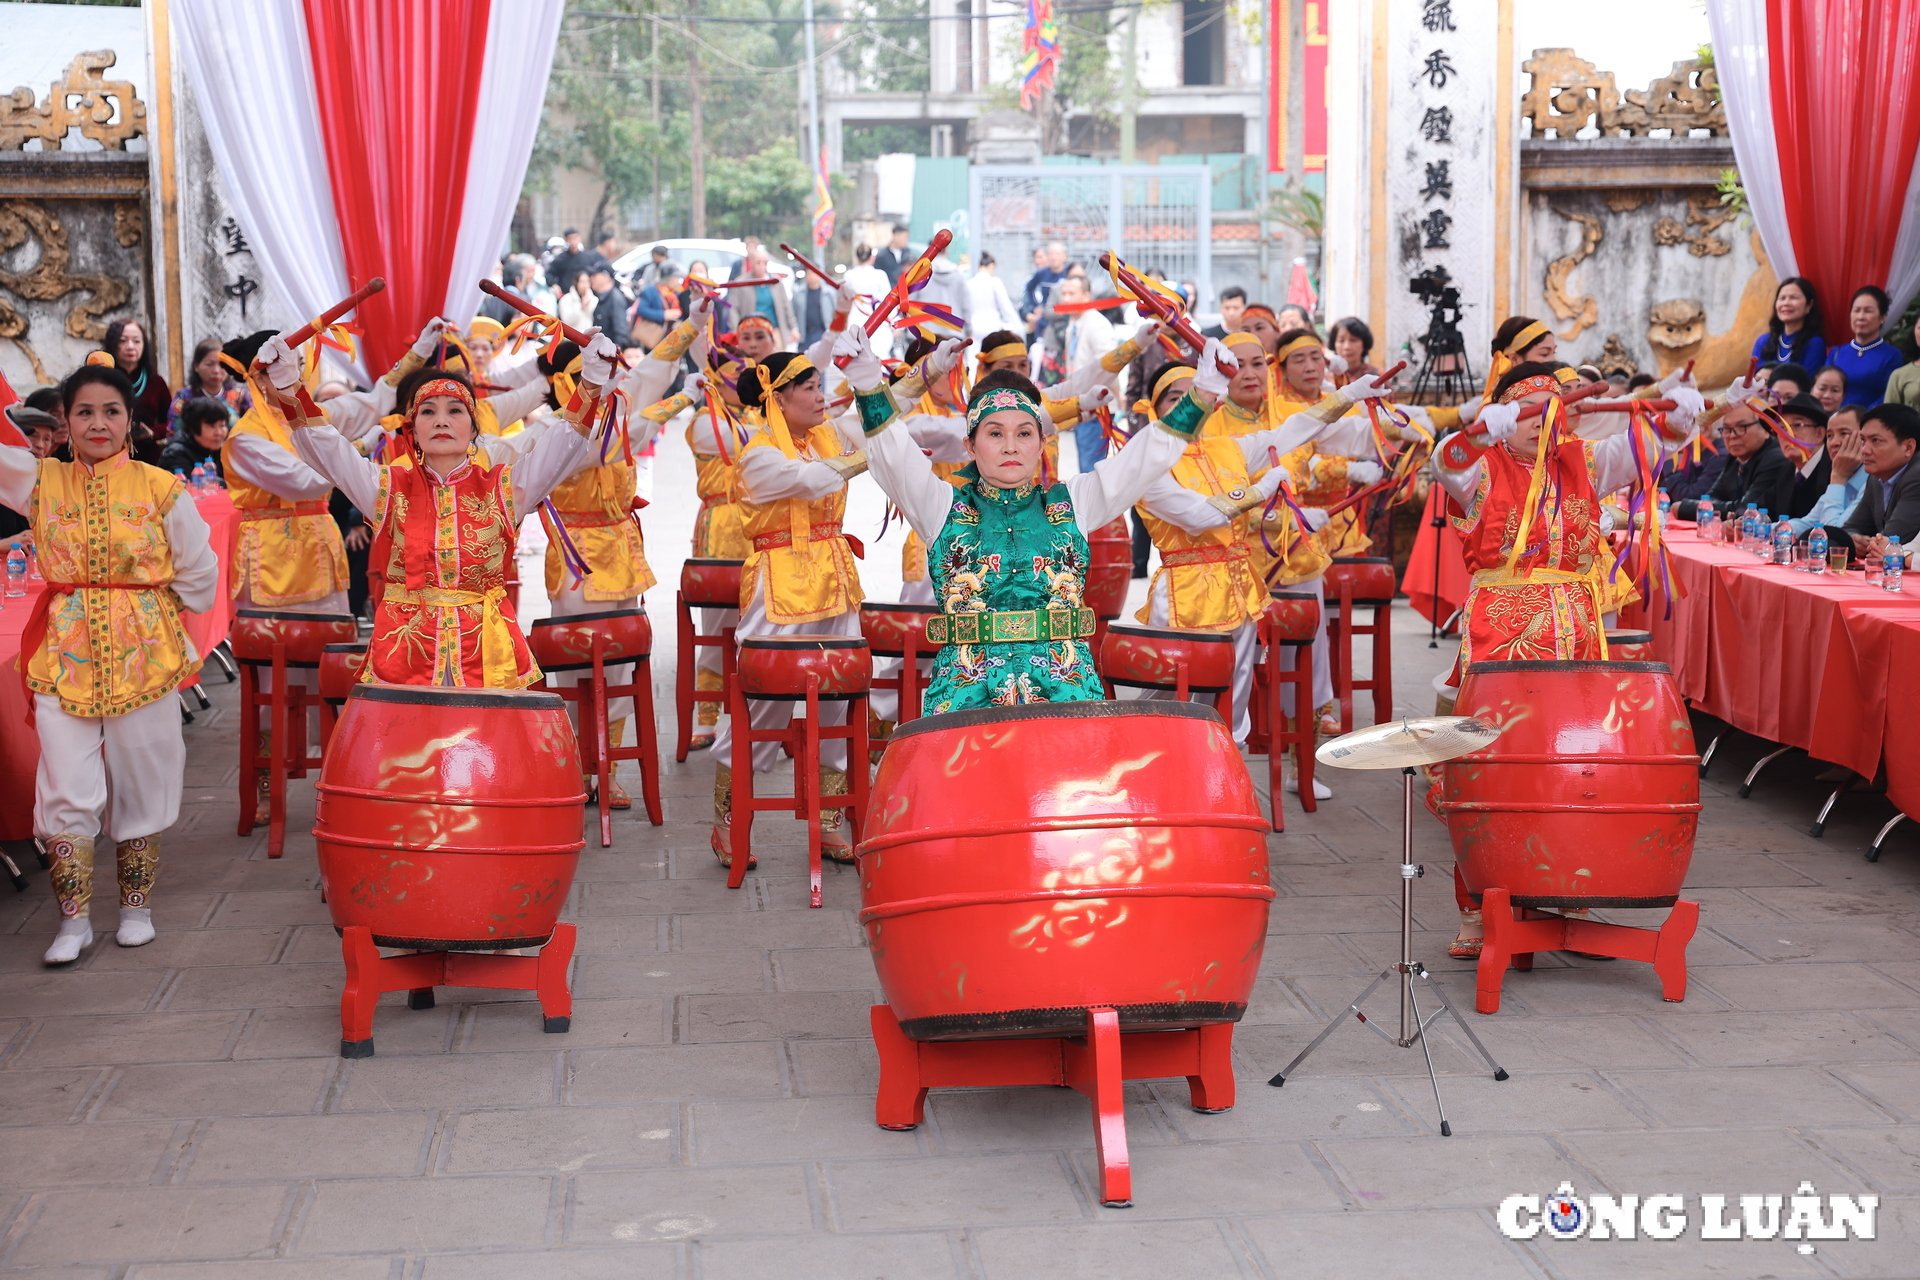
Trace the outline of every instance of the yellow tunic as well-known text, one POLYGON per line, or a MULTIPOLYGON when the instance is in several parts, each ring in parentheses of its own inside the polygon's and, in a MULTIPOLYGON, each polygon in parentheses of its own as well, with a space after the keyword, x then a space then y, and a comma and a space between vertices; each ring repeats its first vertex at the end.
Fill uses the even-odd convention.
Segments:
MULTIPOLYGON (((1328 508, 1349 496, 1351 486, 1347 474, 1349 459, 1319 452, 1310 444, 1283 457, 1297 501, 1303 507, 1328 508)), ((1323 528, 1312 533, 1310 538, 1330 557, 1364 556, 1370 553, 1371 541, 1360 521, 1358 509, 1350 509, 1332 517, 1323 528)), ((1278 422, 1312 406, 1283 396, 1268 402, 1278 422)), ((1357 405, 1341 416, 1350 417, 1365 411, 1357 405)))
MULTIPOLYGON (((1261 581, 1277 586, 1291 586, 1322 575, 1333 558, 1313 534, 1301 538, 1290 521, 1271 539, 1285 557, 1279 563, 1259 539, 1249 541, 1250 560, 1261 581)), ((1249 411, 1223 398, 1200 431, 1200 438, 1223 436, 1235 438, 1275 428, 1301 406, 1279 401, 1270 394, 1259 412, 1249 411)), ((1296 500, 1303 506, 1308 505, 1300 495, 1301 468, 1317 461, 1310 444, 1281 457, 1278 462, 1288 470, 1288 484, 1295 489, 1296 500)), ((1249 473, 1257 479, 1271 467, 1256 467, 1249 473)), ((1345 460, 1339 460, 1341 477, 1345 472, 1345 460)))
MULTIPOLYGON (((742 609, 754 599, 763 573, 766 579, 764 610, 769 622, 782 625, 817 621, 855 611, 864 599, 850 545, 840 531, 846 505, 846 489, 842 487, 817 500, 783 499, 761 504, 743 500, 739 503, 750 547, 742 575, 742 609)), ((828 423, 812 429, 790 448, 783 447, 770 430, 758 431, 742 453, 758 448, 779 448, 787 457, 820 460, 839 456, 844 451, 838 431, 828 423)))
MULTIPOLYGON (((1196 535, 1155 517, 1143 506, 1140 510, 1148 532, 1162 559, 1148 590, 1149 604, 1136 615, 1139 621, 1150 624, 1151 602, 1158 597, 1162 579, 1166 581, 1168 608, 1167 625, 1175 628, 1227 632, 1260 615, 1268 596, 1250 555, 1249 515, 1242 515, 1229 524, 1196 535)), ((1171 470, 1171 477, 1184 488, 1213 498, 1250 485, 1244 454, 1232 436, 1216 435, 1194 440, 1171 470)))
MULTIPOLYGON (((730 451, 735 460, 695 453, 697 493, 702 503, 693 530, 693 554, 695 558, 745 559, 751 549, 744 532, 744 523, 737 492, 737 445, 730 451)), ((711 430, 711 424, 697 421, 687 429, 687 440, 691 450, 696 431, 711 430)))
MULTIPOLYGON (((608 463, 580 470, 552 490, 550 499, 565 526, 567 534, 591 570, 580 588, 586 601, 609 602, 635 599, 657 582, 646 559, 643 534, 631 507, 636 489, 636 466, 617 454, 608 463)), ((543 508, 540 516, 549 538, 545 566, 548 596, 557 596, 570 580, 552 522, 543 508)), ((668 398, 644 411, 649 421, 665 421, 691 402, 685 395, 668 398)))
POLYGON ((28 685, 36 692, 56 695, 67 714, 90 719, 122 714, 169 696, 201 663, 190 658, 180 599, 169 587, 176 573, 162 521, 185 491, 178 478, 120 453, 95 467, 49 459, 41 461, 31 503, 33 532, 42 571, 49 584, 73 584, 74 592, 52 596, 45 643, 26 656, 28 685))
POLYGON ((231 596, 237 599, 244 593, 256 607, 277 608, 318 601, 348 588, 349 571, 341 536, 324 499, 296 502, 246 482, 230 463, 234 439, 255 435, 292 454, 292 433, 279 416, 266 407, 265 397, 256 392, 253 406, 234 427, 221 453, 229 494, 239 513, 231 571, 231 596))

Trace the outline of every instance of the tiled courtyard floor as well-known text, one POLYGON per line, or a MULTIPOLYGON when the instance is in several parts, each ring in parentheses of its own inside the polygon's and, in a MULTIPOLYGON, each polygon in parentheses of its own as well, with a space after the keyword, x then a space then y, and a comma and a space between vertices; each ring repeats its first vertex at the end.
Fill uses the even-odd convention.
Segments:
MULTIPOLYGON (((1920 1268, 1920 846, 1903 831, 1877 866, 1860 854, 1887 807, 1875 796, 1845 802, 1823 841, 1804 833, 1820 794, 1806 761, 1781 760, 1748 802, 1733 795, 1760 744, 1733 741, 1715 764, 1690 883, 1704 910, 1686 1002, 1666 1005, 1647 966, 1553 958, 1509 979, 1503 1012, 1472 1023, 1514 1078, 1495 1084, 1445 1025, 1434 1028, 1435 1058, 1456 1137, 1440 1139, 1419 1054, 1344 1027, 1282 1091, 1264 1083, 1392 954, 1397 924, 1397 776, 1329 773, 1338 797, 1270 841, 1278 888, 1260 986, 1235 1042, 1239 1104, 1226 1115, 1195 1115, 1177 1083, 1127 1088, 1137 1202, 1127 1211, 1099 1207, 1086 1103, 1054 1089, 937 1092, 918 1132, 876 1129, 866 1008, 878 995, 855 921, 853 874, 830 868, 824 910, 806 910, 802 853, 791 821, 761 817, 762 868, 731 894, 703 843, 711 766, 667 766, 665 829, 622 815, 612 850, 588 849, 566 917, 581 926, 572 1031, 545 1036, 529 998, 450 991, 429 1011, 382 1000, 373 1059, 337 1057, 341 961, 304 833, 278 862, 233 833, 234 689, 215 682, 216 709, 191 727, 185 815, 166 843, 154 945, 124 952, 105 937, 69 972, 40 969, 54 917, 44 881, 17 897, 0 886, 0 1274, 108 1280, 373 1280, 581 1277, 1094 1277, 1913 1276, 1920 1268), (1551 1192, 1565 1179, 1581 1191, 1791 1194, 1797 1185, 1882 1196, 1877 1242, 1820 1243, 1809 1257, 1788 1242, 1506 1241, 1493 1216, 1506 1195, 1551 1192)), ((1445 837, 1421 818, 1417 946, 1454 999, 1471 1005, 1471 968, 1443 956, 1453 928, 1445 837)), ((1397 646, 1401 708, 1422 714, 1439 659, 1403 609, 1397 646)), ((294 831, 311 824, 311 789, 297 786, 294 831)), ((685 545, 677 507, 655 546, 685 545)), ((665 636, 672 591, 650 597, 665 636)))

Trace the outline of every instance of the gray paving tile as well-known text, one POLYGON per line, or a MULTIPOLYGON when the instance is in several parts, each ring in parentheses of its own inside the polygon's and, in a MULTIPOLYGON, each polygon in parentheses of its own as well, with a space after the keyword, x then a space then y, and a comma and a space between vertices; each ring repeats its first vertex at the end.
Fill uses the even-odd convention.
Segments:
POLYGON ((532 1277, 555 1280, 670 1280, 679 1273, 679 1245, 632 1246, 614 1251, 549 1249, 534 1253, 454 1253, 429 1255, 425 1260, 421 1280, 528 1280, 532 1277))
POLYGON ((1775 1011, 1904 1008, 1920 1008, 1920 993, 1861 963, 1808 963, 1734 967, 1691 967, 1690 980, 1704 984, 1737 1008, 1775 1011))
POLYGON ((768 961, 758 949, 738 948, 725 953, 697 954, 674 952, 583 955, 577 962, 574 993, 577 998, 657 998, 690 993, 733 993, 768 989, 768 961))
POLYGON ((293 1181, 315 1177, 370 1177, 424 1173, 434 1121, 426 1112, 388 1115, 331 1115, 248 1118, 223 1117, 210 1120, 194 1145, 191 1161, 180 1178, 184 1183, 293 1181))
POLYGON ((662 999, 575 999, 569 1029, 564 1033, 546 1033, 539 1006, 529 992, 528 998, 471 1006, 458 1047, 463 1051, 525 1050, 531 1051, 600 1046, 663 1044, 669 1040, 669 1004, 662 999))
POLYGON ((305 1005, 338 1007, 344 982, 344 966, 337 962, 329 964, 291 965, 275 964, 190 969, 183 971, 168 995, 167 1008, 171 1011, 219 1009, 245 1009, 305 1005))
POLYGON ((101 1189, 51 1191, 42 1199, 37 1214, 8 1255, 8 1265, 25 1267, 80 1262, 139 1262, 163 1259, 266 1257, 279 1231, 288 1192, 279 1186, 202 1188, 129 1186, 101 1189))
POLYGON ((643 1172, 588 1172, 578 1175, 566 1236, 569 1243, 587 1246, 685 1240, 717 1235, 803 1232, 813 1230, 814 1221, 805 1173, 791 1165, 715 1169, 681 1169, 643 1172))
POLYGON ((1906 1196, 1882 1199, 1876 1218, 1876 1237, 1872 1240, 1824 1242, 1820 1244, 1818 1258, 1822 1265, 1843 1277, 1905 1277, 1913 1274, 1916 1249, 1920 1249, 1920 1200, 1906 1196))
POLYGON ((873 999, 866 991, 846 992, 795 992, 737 995, 711 994, 679 996, 678 1039, 685 1044, 736 1042, 781 1039, 824 1039, 847 1038, 870 1032, 869 1012, 873 999))
POLYGON ((321 1181, 315 1184, 313 1201, 294 1246, 299 1255, 538 1246, 546 1243, 552 1200, 552 1180, 543 1177, 501 1176, 466 1178, 452 1177, 321 1181))
POLYGON ((769 1042, 732 1045, 673 1045, 653 1047, 578 1050, 571 1053, 565 1098, 572 1103, 620 1103, 650 1099, 775 1096, 784 1092, 781 1080, 779 1045, 769 1042))
POLYGON ((882 999, 878 980, 871 958, 862 947, 777 949, 770 953, 776 990, 788 992, 807 991, 855 991, 865 993, 872 1003, 882 999))
MULTIPOLYGON (((1719 1070, 1615 1071, 1607 1075, 1660 1123, 1678 1127, 1707 1128, 1777 1127, 1782 1124, 1819 1125, 1886 1122, 1891 1118, 1826 1072, 1806 1067, 1743 1067, 1719 1070)), ((1867 1074, 1869 1081, 1880 1068, 1862 1067, 1843 1070, 1840 1075, 1867 1074)))
POLYGON ((264 964, 272 960, 282 944, 285 930, 275 928, 158 930, 153 942, 142 948, 98 947, 88 961, 88 971, 138 970, 150 972, 157 969, 264 964))
POLYGON ((106 1098, 96 1107, 96 1117, 102 1121, 260 1115, 301 1115, 317 1112, 337 1066, 325 1059, 276 1061, 138 1064, 117 1069, 106 1098))
POLYGON ((1369 1210, 1452 1208, 1491 1210, 1516 1187, 1552 1189, 1571 1175, 1579 1182, 1579 1173, 1547 1138, 1537 1135, 1460 1132, 1446 1139, 1432 1130, 1415 1137, 1348 1138, 1324 1139, 1313 1144, 1333 1169, 1355 1204, 1369 1210))
POLYGON ((914 1132, 885 1131, 876 1124, 872 1100, 861 1096, 784 1099, 693 1102, 688 1109, 688 1150, 692 1164, 707 1166, 803 1161, 830 1157, 907 1156, 926 1154, 928 1144, 914 1132))
POLYGON ((674 927, 674 950, 686 952, 736 951, 749 938, 756 949, 852 947, 861 945, 861 934, 850 908, 827 906, 818 909, 776 906, 757 914, 750 923, 708 914, 687 914, 677 917, 674 927))
POLYGON ((1901 1059, 1912 1056, 1906 1045, 1879 1029, 1865 1014, 1821 1011, 1800 1011, 1783 1013, 1716 1013, 1688 1019, 1674 1019, 1658 1024, 1660 1033, 1697 1061, 1714 1066, 1776 1065, 1797 1063, 1820 1064, 1901 1059))
POLYGON ((442 1156, 442 1170, 455 1174, 518 1171, 534 1171, 570 1174, 585 1169, 663 1165, 675 1159, 675 1137, 680 1127, 679 1107, 666 1102, 632 1107, 541 1108, 460 1112, 450 1118, 442 1156))
POLYGON ((397 1255, 393 1259, 378 1257, 329 1259, 323 1262, 279 1259, 242 1262, 213 1262, 143 1264, 135 1266, 126 1273, 126 1280, 283 1280, 390 1280, 402 1259, 397 1255))
POLYGON ((1126 1223, 979 1230, 973 1234, 973 1244, 984 1262, 988 1280, 1013 1280, 1036 1276, 1097 1276, 1113 1280, 1161 1280, 1170 1275, 1229 1277, 1239 1274, 1238 1259, 1221 1228, 1214 1223, 1126 1223))
MULTIPOLYGON (((1454 1133, 1539 1132, 1543 1117, 1549 1117, 1555 1134, 1646 1128, 1646 1122, 1621 1095, 1596 1073, 1525 1071, 1505 1081, 1477 1078, 1448 1079, 1440 1089, 1454 1133)), ((1431 1084, 1423 1079, 1402 1077, 1383 1082, 1383 1089, 1410 1117, 1423 1122, 1436 1115, 1431 1084)))
MULTIPOLYGON (((38 971, 37 958, 33 970, 9 974, 6 991, 6 1010, 10 1015, 25 1017, 55 1016, 82 1011, 89 1013, 135 1013, 151 1008, 167 977, 163 970, 142 970, 121 972, 59 971, 38 971)), ((97 926, 95 947, 114 946, 110 932, 102 936, 97 926)))
POLYGON ((224 894, 208 923, 214 928, 231 928, 331 924, 331 917, 316 888, 311 883, 297 888, 264 889, 256 888, 224 894))
POLYGON ((457 1106, 470 1107, 492 1106, 523 1107, 555 1103, 558 1078, 557 1052, 540 1053, 500 1053, 445 1056, 376 1057, 347 1063, 344 1086, 334 1109, 341 1112, 370 1111, 417 1111, 457 1106))
MULTIPOLYGON (((1907 1124, 1888 1128, 1818 1128, 1805 1131, 1801 1136, 1832 1160, 1836 1160, 1867 1180, 1867 1186, 1883 1194, 1920 1196, 1920 1127, 1907 1124)), ((1846 1187, 1842 1181, 1836 1187, 1846 1187)))
POLYGON ((840 1230, 857 1231, 962 1227, 977 1223, 1062 1223, 1083 1220, 1089 1212, 1062 1157, 1041 1153, 1020 1155, 944 1156, 933 1158, 834 1162, 823 1166, 832 1223, 840 1230))
POLYGON ((1344 1280, 1362 1273, 1370 1280, 1428 1280, 1441 1260, 1449 1274, 1494 1277, 1533 1277, 1539 1274, 1484 1216, 1466 1210, 1353 1214, 1290 1214, 1249 1220, 1242 1228, 1264 1258, 1271 1274, 1295 1280, 1344 1280))
POLYGON ((839 1040, 797 1040, 788 1042, 785 1047, 793 1072, 792 1092, 802 1096, 824 1096, 850 1093, 872 1099, 878 1083, 878 1057, 870 1037, 839 1040))
MULTIPOLYGON (((236 1059, 336 1056, 342 1033, 338 1004, 312 1004, 287 1007, 264 1007, 254 1010, 233 1054, 236 1059)), ((402 992, 381 999, 374 1022, 375 1053, 383 1058, 415 1054, 439 1054, 447 1051, 460 1010, 444 1000, 431 1010, 409 1010, 402 992)))
POLYGON ((915 1280, 957 1280, 967 1274, 956 1259, 959 1248, 948 1236, 930 1233, 839 1236, 822 1234, 745 1240, 702 1240, 695 1246, 704 1280, 761 1280, 772 1275, 788 1280, 890 1280, 895 1277, 911 1277, 915 1280))
POLYGON ((152 1013, 125 1015, 50 1017, 39 1021, 29 1042, 10 1060, 14 1066, 90 1065, 115 1062, 195 1061, 225 1058, 247 1015, 242 1011, 194 1013, 152 1013))
POLYGON ((716 872, 710 880, 655 880, 636 882, 605 882, 587 886, 578 913, 582 920, 611 916, 624 916, 693 913, 719 913, 734 914, 756 911, 759 904, 750 885, 730 891, 716 863, 716 872))
POLYGON ((1830 1274, 1819 1259, 1797 1256, 1794 1245, 1779 1241, 1709 1241, 1683 1236, 1676 1240, 1536 1241, 1527 1252, 1551 1266, 1553 1274, 1573 1280, 1606 1280, 1625 1275, 1661 1280, 1750 1280, 1761 1275, 1781 1280, 1830 1274))
POLYGON ((1822 962, 1854 962, 1904 964, 1920 958, 1920 934, 1879 921, 1822 919, 1818 920, 1784 920, 1776 924, 1758 923, 1715 926, 1717 932, 1765 960, 1812 960, 1822 962))
POLYGON ((3 1144, 8 1165, 14 1171, 30 1171, 31 1182, 16 1175, 16 1184, 36 1187, 92 1187, 111 1184, 146 1184, 165 1168, 175 1150, 175 1127, 172 1123, 21 1126, 6 1130, 3 1144))
MULTIPOLYGON (((1699 1131, 1584 1133, 1566 1135, 1561 1143, 1580 1164, 1598 1176, 1605 1188, 1617 1194, 1647 1194, 1649 1188, 1665 1188, 1695 1195, 1716 1190, 1730 1195, 1771 1189, 1771 1180, 1808 1178, 1824 1189, 1845 1190, 1848 1175, 1799 1137, 1781 1128, 1719 1129, 1709 1136, 1699 1131)), ((1779 1117, 1783 1124, 1795 1123, 1790 1112, 1779 1117)))
MULTIPOLYGON (((1220 1141, 1190 1142, 1167 1146, 1134 1146, 1129 1129, 1133 1198, 1132 1218, 1229 1218, 1347 1208, 1345 1193, 1304 1143, 1220 1141)), ((1090 1137, 1084 1148, 1069 1154, 1088 1199, 1099 1199, 1099 1164, 1090 1137)))

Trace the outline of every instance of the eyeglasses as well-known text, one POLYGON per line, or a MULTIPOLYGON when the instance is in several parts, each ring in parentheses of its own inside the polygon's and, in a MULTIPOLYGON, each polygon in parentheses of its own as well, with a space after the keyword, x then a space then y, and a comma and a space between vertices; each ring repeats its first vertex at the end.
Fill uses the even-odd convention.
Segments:
POLYGON ((1731 424, 1723 426, 1715 430, 1716 438, 1725 439, 1731 437, 1736 437, 1744 434, 1759 424, 1754 422, 1746 424, 1731 424))

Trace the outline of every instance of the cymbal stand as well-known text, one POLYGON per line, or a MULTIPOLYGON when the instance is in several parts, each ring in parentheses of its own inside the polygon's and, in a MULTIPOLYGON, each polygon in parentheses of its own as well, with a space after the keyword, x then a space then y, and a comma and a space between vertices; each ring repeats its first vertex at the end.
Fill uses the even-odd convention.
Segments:
POLYGON ((1345 1022, 1349 1015, 1397 1047, 1408 1048, 1418 1044, 1423 1054, 1440 1119, 1440 1135, 1451 1136, 1452 1130, 1445 1114, 1428 1043, 1427 1028, 1444 1013, 1452 1017, 1469 1042, 1491 1069, 1495 1081, 1509 1080, 1509 1073, 1499 1065, 1438 985, 1429 983, 1430 975, 1423 963, 1411 957, 1411 889, 1414 879, 1424 874, 1424 867, 1413 861, 1412 840, 1415 768, 1403 768, 1403 856, 1401 866, 1401 958, 1381 971, 1290 1063, 1270 1079, 1270 1086, 1281 1087, 1303 1062, 1345 1022), (1381 985, 1397 977, 1400 996, 1399 1036, 1392 1035, 1368 1017, 1362 1006, 1381 985), (1415 991, 1416 978, 1438 1003, 1431 1015, 1422 1016, 1415 991))

